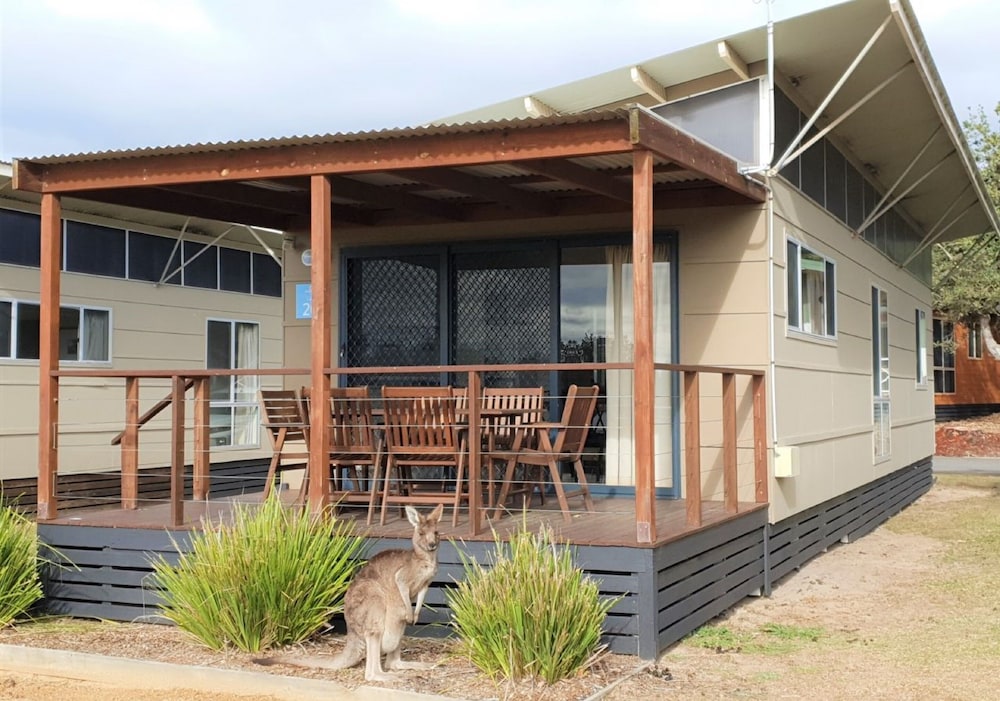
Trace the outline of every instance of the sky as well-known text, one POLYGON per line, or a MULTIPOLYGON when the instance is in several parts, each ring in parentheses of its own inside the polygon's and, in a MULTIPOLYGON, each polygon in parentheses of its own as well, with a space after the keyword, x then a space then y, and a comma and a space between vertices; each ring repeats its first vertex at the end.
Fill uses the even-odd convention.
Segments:
MULTIPOLYGON (((414 125, 607 71, 765 24, 769 11, 775 21, 834 4, 834 0, 317 0, 0 0, 0 159, 158 146, 370 130, 414 125)), ((1000 100, 1000 82, 995 77, 1000 61, 1000 3, 995 0, 910 0, 960 121, 981 105, 990 116, 1000 100)))

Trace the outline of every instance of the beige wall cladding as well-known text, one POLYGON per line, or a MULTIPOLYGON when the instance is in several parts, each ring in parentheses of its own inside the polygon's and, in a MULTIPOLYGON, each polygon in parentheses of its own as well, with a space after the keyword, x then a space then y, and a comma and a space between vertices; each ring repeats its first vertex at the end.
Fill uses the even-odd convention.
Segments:
POLYGON ((773 181, 775 197, 775 334, 777 449, 789 445, 799 447, 800 473, 797 477, 772 479, 772 520, 778 520, 841 494, 933 454, 933 393, 915 386, 915 309, 930 310, 930 292, 926 285, 898 266, 780 179, 773 181), (812 337, 787 330, 786 311, 785 243, 788 236, 836 263, 837 305, 837 336, 832 339, 812 337), (887 458, 875 460, 873 448, 871 302, 872 285, 887 291, 889 316, 891 451, 887 458))
MULTIPOLYGON (((111 309, 112 363, 62 363, 62 369, 81 368, 98 370, 197 369, 206 367, 206 329, 209 318, 259 323, 260 368, 282 367, 282 300, 275 298, 66 273, 61 274, 61 303, 111 309)), ((124 426, 124 381, 119 379, 87 378, 65 378, 60 382, 59 473, 120 469, 120 449, 110 441, 124 426)), ((38 362, 29 360, 0 360, 0 479, 33 477, 37 475, 38 391, 38 362)), ((0 297, 35 302, 39 299, 39 270, 0 264, 0 297)), ((165 418, 144 427, 140 433, 140 463, 143 467, 169 465, 169 423, 165 418)), ((169 393, 166 381, 140 380, 140 411, 146 410, 169 393)), ((270 451, 263 436, 261 449, 213 449, 212 461, 269 457, 270 451)), ((264 386, 280 386, 281 378, 264 378, 264 386)), ((194 408, 188 401, 187 419, 190 427, 194 408)), ((193 458, 190 439, 185 458, 190 462, 193 458)))

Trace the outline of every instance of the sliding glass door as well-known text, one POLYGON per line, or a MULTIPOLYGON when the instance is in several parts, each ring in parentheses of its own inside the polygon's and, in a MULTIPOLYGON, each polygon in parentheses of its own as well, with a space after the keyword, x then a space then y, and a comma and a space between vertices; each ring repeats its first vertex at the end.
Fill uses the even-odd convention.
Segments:
MULTIPOLYGON (((558 362, 629 362, 633 361, 631 249, 623 236, 594 246, 552 241, 486 246, 433 246, 399 252, 373 249, 346 253, 341 299, 341 364, 349 367, 466 364, 520 364, 558 362)), ((558 372, 497 372, 484 374, 485 387, 543 386, 551 397, 564 397, 569 384, 601 386, 601 396, 588 445, 587 468, 596 482, 629 486, 634 484, 632 372, 583 370, 558 372)), ((654 248, 655 361, 673 362, 672 271, 668 243, 660 242, 654 248)), ((656 486, 671 491, 675 485, 673 440, 674 404, 670 373, 656 373, 656 486)), ((348 381, 354 385, 466 383, 464 372, 451 377, 383 375, 350 376, 348 381)), ((557 417, 562 405, 550 401, 552 416, 557 417)))

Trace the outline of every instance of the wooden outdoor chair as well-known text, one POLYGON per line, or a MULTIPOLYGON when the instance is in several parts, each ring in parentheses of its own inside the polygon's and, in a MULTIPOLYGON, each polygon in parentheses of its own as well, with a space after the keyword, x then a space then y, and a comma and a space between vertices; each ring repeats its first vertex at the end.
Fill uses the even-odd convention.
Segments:
MULTIPOLYGON (((581 460, 600 388, 596 385, 582 388, 572 384, 568 390, 561 422, 537 422, 527 426, 516 434, 514 445, 510 451, 497 451, 507 463, 500 493, 494 509, 494 518, 499 518, 512 485, 516 465, 523 465, 547 468, 555 489, 564 520, 571 521, 571 513, 567 501, 569 497, 581 496, 588 511, 592 512, 594 507, 581 460), (573 464, 579 487, 570 493, 565 490, 561 479, 559 464, 566 461, 573 464), (526 442, 531 437, 538 442, 533 446, 526 442)), ((529 487, 528 498, 533 487, 529 487)))
POLYGON ((450 387, 383 387, 382 392, 387 461, 381 496, 381 510, 380 523, 384 525, 388 506, 392 504, 453 504, 453 525, 457 525, 459 507, 469 497, 464 487, 465 441, 461 435, 461 423, 456 406, 458 399, 450 387), (434 475, 420 475, 431 471, 438 468, 434 475), (429 487, 432 483, 437 485, 437 489, 429 487))
MULTIPOLYGON (((368 524, 372 520, 377 482, 379 478, 383 451, 381 438, 378 434, 372 413, 372 404, 367 387, 331 387, 329 396, 327 417, 329 428, 328 458, 332 485, 331 498, 336 503, 365 503, 368 508, 368 524)), ((309 410, 309 417, 313 416, 310 389, 303 386, 301 392, 304 404, 309 410)))
MULTIPOLYGON (((278 473, 287 469, 304 469, 308 476, 309 440, 309 425, 301 401, 294 390, 268 390, 262 389, 257 392, 261 409, 262 425, 266 430, 271 442, 273 454, 269 466, 262 498, 267 499, 270 494, 275 479, 278 473)), ((304 478, 297 502, 302 502, 305 494, 306 478, 304 478)))
MULTIPOLYGON (((516 434, 528 425, 540 422, 543 416, 544 391, 542 387, 529 387, 525 388, 487 388, 483 389, 482 404, 481 428, 483 439, 482 462, 488 489, 487 508, 495 506, 495 484, 503 478, 502 468, 498 475, 496 469, 497 462, 505 464, 513 447, 516 434)), ((521 443, 533 440, 531 435, 524 435, 521 443)))

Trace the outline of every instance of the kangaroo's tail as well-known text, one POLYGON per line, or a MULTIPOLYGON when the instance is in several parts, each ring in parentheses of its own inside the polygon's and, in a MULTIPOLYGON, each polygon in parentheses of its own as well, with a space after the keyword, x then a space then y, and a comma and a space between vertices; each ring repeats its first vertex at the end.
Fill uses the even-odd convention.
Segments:
POLYGON ((337 670, 349 668, 360 662, 364 654, 364 645, 355 636, 350 636, 347 641, 343 650, 336 657, 315 656, 284 653, 262 658, 254 658, 252 662, 264 666, 271 666, 281 664, 308 668, 337 670))

